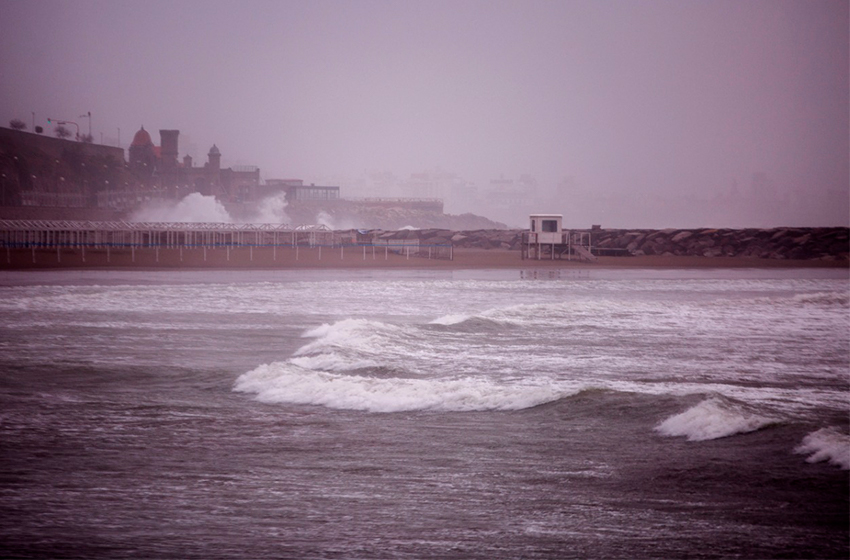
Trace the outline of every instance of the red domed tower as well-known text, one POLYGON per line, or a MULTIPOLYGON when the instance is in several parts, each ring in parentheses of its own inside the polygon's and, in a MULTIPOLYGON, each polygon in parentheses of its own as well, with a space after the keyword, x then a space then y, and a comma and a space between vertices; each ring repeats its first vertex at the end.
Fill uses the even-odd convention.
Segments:
POLYGON ((217 173, 220 169, 221 154, 220 151, 214 143, 208 154, 209 166, 217 173))
POLYGON ((131 168, 148 176, 152 174, 156 165, 156 156, 154 147, 150 135, 142 126, 140 130, 135 133, 133 140, 129 148, 129 163, 131 168))

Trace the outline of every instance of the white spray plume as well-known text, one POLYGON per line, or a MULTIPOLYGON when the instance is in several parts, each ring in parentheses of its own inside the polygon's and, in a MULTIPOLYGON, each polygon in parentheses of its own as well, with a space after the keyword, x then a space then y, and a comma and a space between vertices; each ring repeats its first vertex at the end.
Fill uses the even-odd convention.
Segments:
POLYGON ((850 436, 841 432, 838 428, 834 426, 820 429, 805 436, 801 444, 795 448, 795 453, 811 455, 805 460, 811 463, 826 461, 845 470, 850 470, 850 436))
POLYGON ((328 213, 324 211, 320 211, 317 215, 316 220, 318 224, 326 226, 332 230, 337 229, 334 221, 332 217, 328 213))
POLYGON ((279 224, 290 223, 291 219, 285 210, 288 204, 284 192, 269 196, 257 204, 256 214, 252 216, 250 221, 254 223, 279 224))
POLYGON ((131 221, 142 222, 197 222, 220 223, 232 223, 233 219, 220 201, 213 196, 203 195, 196 192, 188 195, 175 204, 168 201, 153 201, 141 207, 132 214, 131 221))

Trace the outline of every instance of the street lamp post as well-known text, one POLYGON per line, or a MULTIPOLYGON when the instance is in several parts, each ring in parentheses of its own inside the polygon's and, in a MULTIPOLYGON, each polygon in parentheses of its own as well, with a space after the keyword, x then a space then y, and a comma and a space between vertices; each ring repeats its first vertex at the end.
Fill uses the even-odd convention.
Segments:
POLYGON ((80 136, 79 133, 79 125, 75 122, 71 121, 59 120, 48 118, 47 121, 49 123, 55 123, 61 125, 71 124, 75 126, 77 131, 76 134, 76 138, 78 141, 80 136))
POLYGON ((84 115, 80 115, 79 118, 88 118, 89 124, 89 130, 88 134, 90 138, 92 135, 91 116, 91 112, 89 111, 84 115))

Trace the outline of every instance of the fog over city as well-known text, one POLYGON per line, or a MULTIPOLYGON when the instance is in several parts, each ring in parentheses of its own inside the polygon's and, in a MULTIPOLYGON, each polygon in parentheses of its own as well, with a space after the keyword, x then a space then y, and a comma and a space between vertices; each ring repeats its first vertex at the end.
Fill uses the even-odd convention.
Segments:
POLYGON ((298 178, 308 184, 341 186, 343 197, 444 198, 446 213, 477 213, 513 226, 525 225, 528 212, 562 212, 566 227, 751 227, 848 225, 850 178, 850 10, 845 0, 692 1, 369 1, 37 1, 0 0, 5 30, 0 38, 0 127, 16 118, 54 134, 46 118, 72 120, 97 143, 127 146, 142 125, 158 145, 160 129, 180 129, 180 153, 202 163, 213 143, 222 151, 222 166, 257 165, 263 179, 298 178))

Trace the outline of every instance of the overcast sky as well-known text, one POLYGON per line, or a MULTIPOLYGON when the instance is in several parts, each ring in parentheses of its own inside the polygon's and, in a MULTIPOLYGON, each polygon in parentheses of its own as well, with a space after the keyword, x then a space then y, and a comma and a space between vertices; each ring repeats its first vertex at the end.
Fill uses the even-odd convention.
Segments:
POLYGON ((765 173, 781 188, 805 190, 815 197, 848 190, 850 149, 848 1, 680 1, 309 0, 301 1, 49 1, 1 0, 0 108, 3 127, 14 117, 46 126, 46 117, 76 120, 87 133, 88 119, 74 119, 90 110, 94 139, 120 137, 125 146, 142 124, 159 144, 159 128, 181 129, 180 158, 188 151, 201 163, 213 142, 221 149, 224 165, 258 164, 264 178, 296 177, 310 182, 337 174, 356 176, 367 170, 391 171, 400 176, 437 167, 484 185, 491 178, 533 174, 541 183, 554 185, 565 178, 600 193, 639 192, 707 197, 728 191, 733 180, 748 186, 754 173, 765 173))

